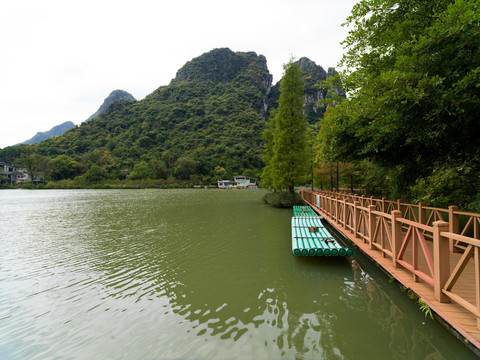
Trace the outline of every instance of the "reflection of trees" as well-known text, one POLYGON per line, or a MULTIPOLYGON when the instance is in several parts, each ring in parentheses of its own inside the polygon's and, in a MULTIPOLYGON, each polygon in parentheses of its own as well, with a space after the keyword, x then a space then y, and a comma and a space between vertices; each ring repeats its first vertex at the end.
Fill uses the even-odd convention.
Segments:
MULTIPOLYGON (((387 284, 381 285, 371 277, 373 264, 369 264, 369 269, 361 266, 356 260, 351 261, 354 277, 354 281, 344 288, 342 298, 345 305, 349 307, 352 322, 363 321, 365 332, 358 331, 351 336, 356 336, 366 345, 379 346, 383 347, 383 352, 393 354, 395 359, 408 359, 419 358, 421 353, 423 358, 443 358, 441 354, 453 353, 446 346, 442 349, 442 343, 438 341, 431 341, 433 337, 426 327, 415 325, 421 323, 423 315, 419 312, 414 303, 401 293, 396 284, 387 284), (367 319, 363 316, 359 316, 359 310, 367 315, 367 319), (377 337, 377 341, 372 341, 373 333, 377 337), (416 322, 412 317, 419 319, 416 322), (391 292, 388 291, 391 286, 391 292)), ((436 325, 430 323, 430 328, 436 325)))

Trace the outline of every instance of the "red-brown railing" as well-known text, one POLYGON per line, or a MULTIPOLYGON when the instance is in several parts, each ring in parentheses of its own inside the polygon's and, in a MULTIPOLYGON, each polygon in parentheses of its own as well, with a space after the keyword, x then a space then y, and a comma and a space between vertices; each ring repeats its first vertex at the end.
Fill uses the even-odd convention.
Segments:
POLYGON ((351 234, 353 238, 367 244, 370 250, 379 251, 383 257, 390 258, 394 268, 401 267, 412 273, 414 281, 423 281, 431 286, 436 299, 441 302, 456 302, 477 317, 477 326, 480 330, 480 214, 462 212, 455 206, 451 206, 447 209, 428 207, 423 203, 416 205, 397 201, 325 191, 316 192, 305 190, 301 195, 308 203, 322 212, 330 222, 351 234), (460 286, 474 289, 473 297, 469 292, 453 289, 463 274, 465 279, 460 286), (456 264, 454 270, 450 271, 451 252, 463 252, 456 264), (473 259, 473 284, 465 271, 471 259, 473 259))

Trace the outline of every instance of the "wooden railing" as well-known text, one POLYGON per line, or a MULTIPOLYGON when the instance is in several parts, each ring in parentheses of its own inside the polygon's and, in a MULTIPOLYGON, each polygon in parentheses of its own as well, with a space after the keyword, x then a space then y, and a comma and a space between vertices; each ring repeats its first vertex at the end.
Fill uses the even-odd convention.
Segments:
POLYGON ((477 326, 480 330, 480 214, 462 212, 455 206, 451 206, 447 209, 428 207, 423 203, 413 204, 369 197, 325 191, 312 191, 304 190, 301 195, 309 204, 317 208, 333 223, 351 234, 353 238, 367 244, 370 250, 380 251, 382 257, 391 258, 394 269, 401 267, 412 273, 414 281, 423 281, 431 287, 436 299, 441 302, 456 302, 477 317, 477 326), (473 281, 463 285, 474 289, 474 297, 463 295, 466 292, 453 290, 472 257, 474 270, 473 281), (455 266, 454 271, 450 271, 451 252, 463 252, 455 266))

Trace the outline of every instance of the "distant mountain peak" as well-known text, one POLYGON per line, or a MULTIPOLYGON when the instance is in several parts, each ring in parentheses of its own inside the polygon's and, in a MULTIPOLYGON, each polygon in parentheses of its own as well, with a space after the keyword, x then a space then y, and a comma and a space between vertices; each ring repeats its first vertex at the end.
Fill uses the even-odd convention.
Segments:
POLYGON ((104 101, 103 103, 96 112, 89 117, 86 121, 89 121, 98 116, 108 111, 108 109, 113 102, 120 101, 136 101, 136 99, 129 93, 123 90, 113 90, 109 95, 104 101))
POLYGON ((18 145, 22 144, 31 145, 38 143, 49 138, 61 135, 66 131, 74 127, 74 123, 70 121, 67 121, 63 123, 53 127, 49 130, 44 132, 37 132, 37 134, 30 139, 19 144, 16 145, 18 145))
POLYGON ((189 61, 177 71, 176 78, 172 81, 201 81, 206 82, 210 81, 215 83, 222 82, 227 82, 232 80, 247 69, 252 66, 252 63, 256 63, 269 75, 265 57, 262 55, 258 55, 254 52, 235 52, 227 48, 217 48, 203 54, 189 61))

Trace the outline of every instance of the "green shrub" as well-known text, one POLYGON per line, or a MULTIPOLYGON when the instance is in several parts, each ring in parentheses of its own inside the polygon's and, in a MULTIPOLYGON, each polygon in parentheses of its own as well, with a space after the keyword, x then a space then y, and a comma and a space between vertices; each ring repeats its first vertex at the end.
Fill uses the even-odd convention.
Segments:
POLYGON ((288 208, 294 205, 303 205, 305 204, 299 193, 291 193, 287 191, 281 191, 279 192, 272 192, 265 194, 263 198, 264 202, 278 208, 288 208))

